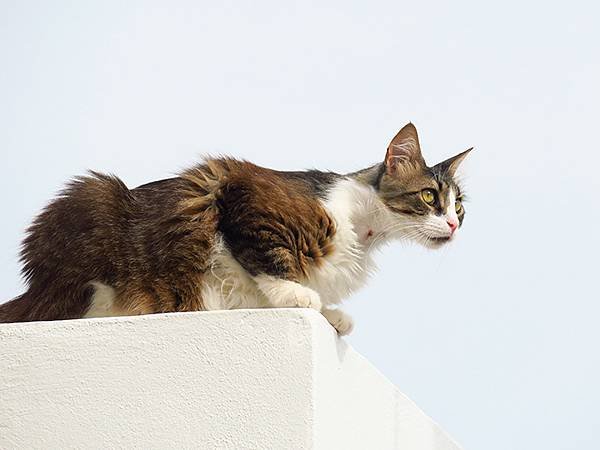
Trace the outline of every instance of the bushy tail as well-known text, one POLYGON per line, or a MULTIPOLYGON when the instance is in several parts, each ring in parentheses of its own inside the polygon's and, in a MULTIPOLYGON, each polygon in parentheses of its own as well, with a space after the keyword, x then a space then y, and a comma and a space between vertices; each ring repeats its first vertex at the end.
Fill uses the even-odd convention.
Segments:
POLYGON ((31 288, 25 293, 5 303, 0 305, 0 323, 56 320, 73 319, 83 317, 90 304, 91 297, 94 291, 93 287, 88 285, 80 289, 65 289, 61 292, 52 291, 50 288, 36 293, 31 288))
POLYGON ((27 313, 28 307, 27 292, 7 302, 0 305, 0 323, 17 322, 27 321, 27 313))

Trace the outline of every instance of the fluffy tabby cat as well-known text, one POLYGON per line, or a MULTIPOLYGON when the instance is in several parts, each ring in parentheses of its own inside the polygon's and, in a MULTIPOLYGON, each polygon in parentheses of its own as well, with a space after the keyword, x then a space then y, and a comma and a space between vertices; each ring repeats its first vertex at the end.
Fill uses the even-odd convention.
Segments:
POLYGON ((184 311, 266 307, 309 307, 321 312, 340 334, 350 333, 353 320, 335 305, 362 285, 373 268, 372 249, 391 239, 412 239, 434 249, 453 239, 465 216, 461 191, 455 179, 455 170, 471 149, 429 168, 422 157, 416 129, 410 122, 392 139, 383 162, 347 176, 321 171, 280 172, 230 158, 209 159, 171 179, 150 183, 130 190, 116 177, 93 172, 88 176, 76 178, 33 222, 24 241, 21 254, 24 276, 29 284, 27 292, 0 307, 0 322, 47 320, 184 311))

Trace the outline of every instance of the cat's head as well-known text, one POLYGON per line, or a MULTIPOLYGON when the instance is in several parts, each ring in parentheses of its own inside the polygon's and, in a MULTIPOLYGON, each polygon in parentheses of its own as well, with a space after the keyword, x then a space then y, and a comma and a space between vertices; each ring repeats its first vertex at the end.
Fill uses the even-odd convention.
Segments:
POLYGON ((470 149, 431 167, 427 166, 422 156, 416 127, 410 122, 401 129, 389 144, 384 163, 384 171, 379 181, 379 196, 393 214, 394 220, 398 224, 396 228, 398 234, 416 241, 430 248, 437 248, 453 239, 463 222, 465 215, 463 200, 463 194, 455 177, 457 168, 471 150, 470 149))

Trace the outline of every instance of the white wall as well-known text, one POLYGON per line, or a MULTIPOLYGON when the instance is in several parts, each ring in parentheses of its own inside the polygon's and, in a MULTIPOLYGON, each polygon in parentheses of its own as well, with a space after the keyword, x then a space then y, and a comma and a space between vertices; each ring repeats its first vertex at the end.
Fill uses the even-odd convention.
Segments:
POLYGON ((341 339, 318 313, 308 310, 263 310, 189 313, 133 317, 0 325, 0 448, 114 448, 323 449, 368 449, 453 450, 459 449, 447 435, 363 358, 341 339))

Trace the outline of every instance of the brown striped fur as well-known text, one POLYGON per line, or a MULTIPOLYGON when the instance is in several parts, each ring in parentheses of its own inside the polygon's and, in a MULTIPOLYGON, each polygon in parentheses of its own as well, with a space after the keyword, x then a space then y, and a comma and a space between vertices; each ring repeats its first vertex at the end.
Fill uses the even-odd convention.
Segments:
MULTIPOLYGON (((310 185, 298 179, 290 179, 281 173, 246 162, 227 160, 219 163, 226 163, 228 168, 219 189, 214 193, 217 207, 220 213, 218 229, 224 236, 229 249, 238 262, 252 275, 263 273, 294 281, 300 281, 307 275, 309 266, 313 264, 318 266, 322 258, 333 250, 331 240, 335 231, 334 224, 319 201, 310 191, 310 185)), ((205 168, 201 167, 199 171, 204 174, 205 168)))
POLYGON ((333 223, 311 191, 310 184, 297 179, 287 179, 279 172, 259 167, 247 162, 225 158, 208 160, 203 164, 186 171, 179 177, 152 183, 130 190, 118 178, 93 172, 88 176, 77 178, 35 219, 24 240, 21 258, 24 264, 23 272, 29 285, 28 292, 0 307, 0 322, 65 319, 82 317, 88 308, 94 289, 91 282, 100 282, 115 288, 117 306, 129 314, 203 310, 201 292, 203 275, 208 269, 217 231, 221 231, 232 253, 250 274, 264 273, 299 282, 306 275, 309 265, 315 264, 332 249, 331 238, 335 231, 333 223))

